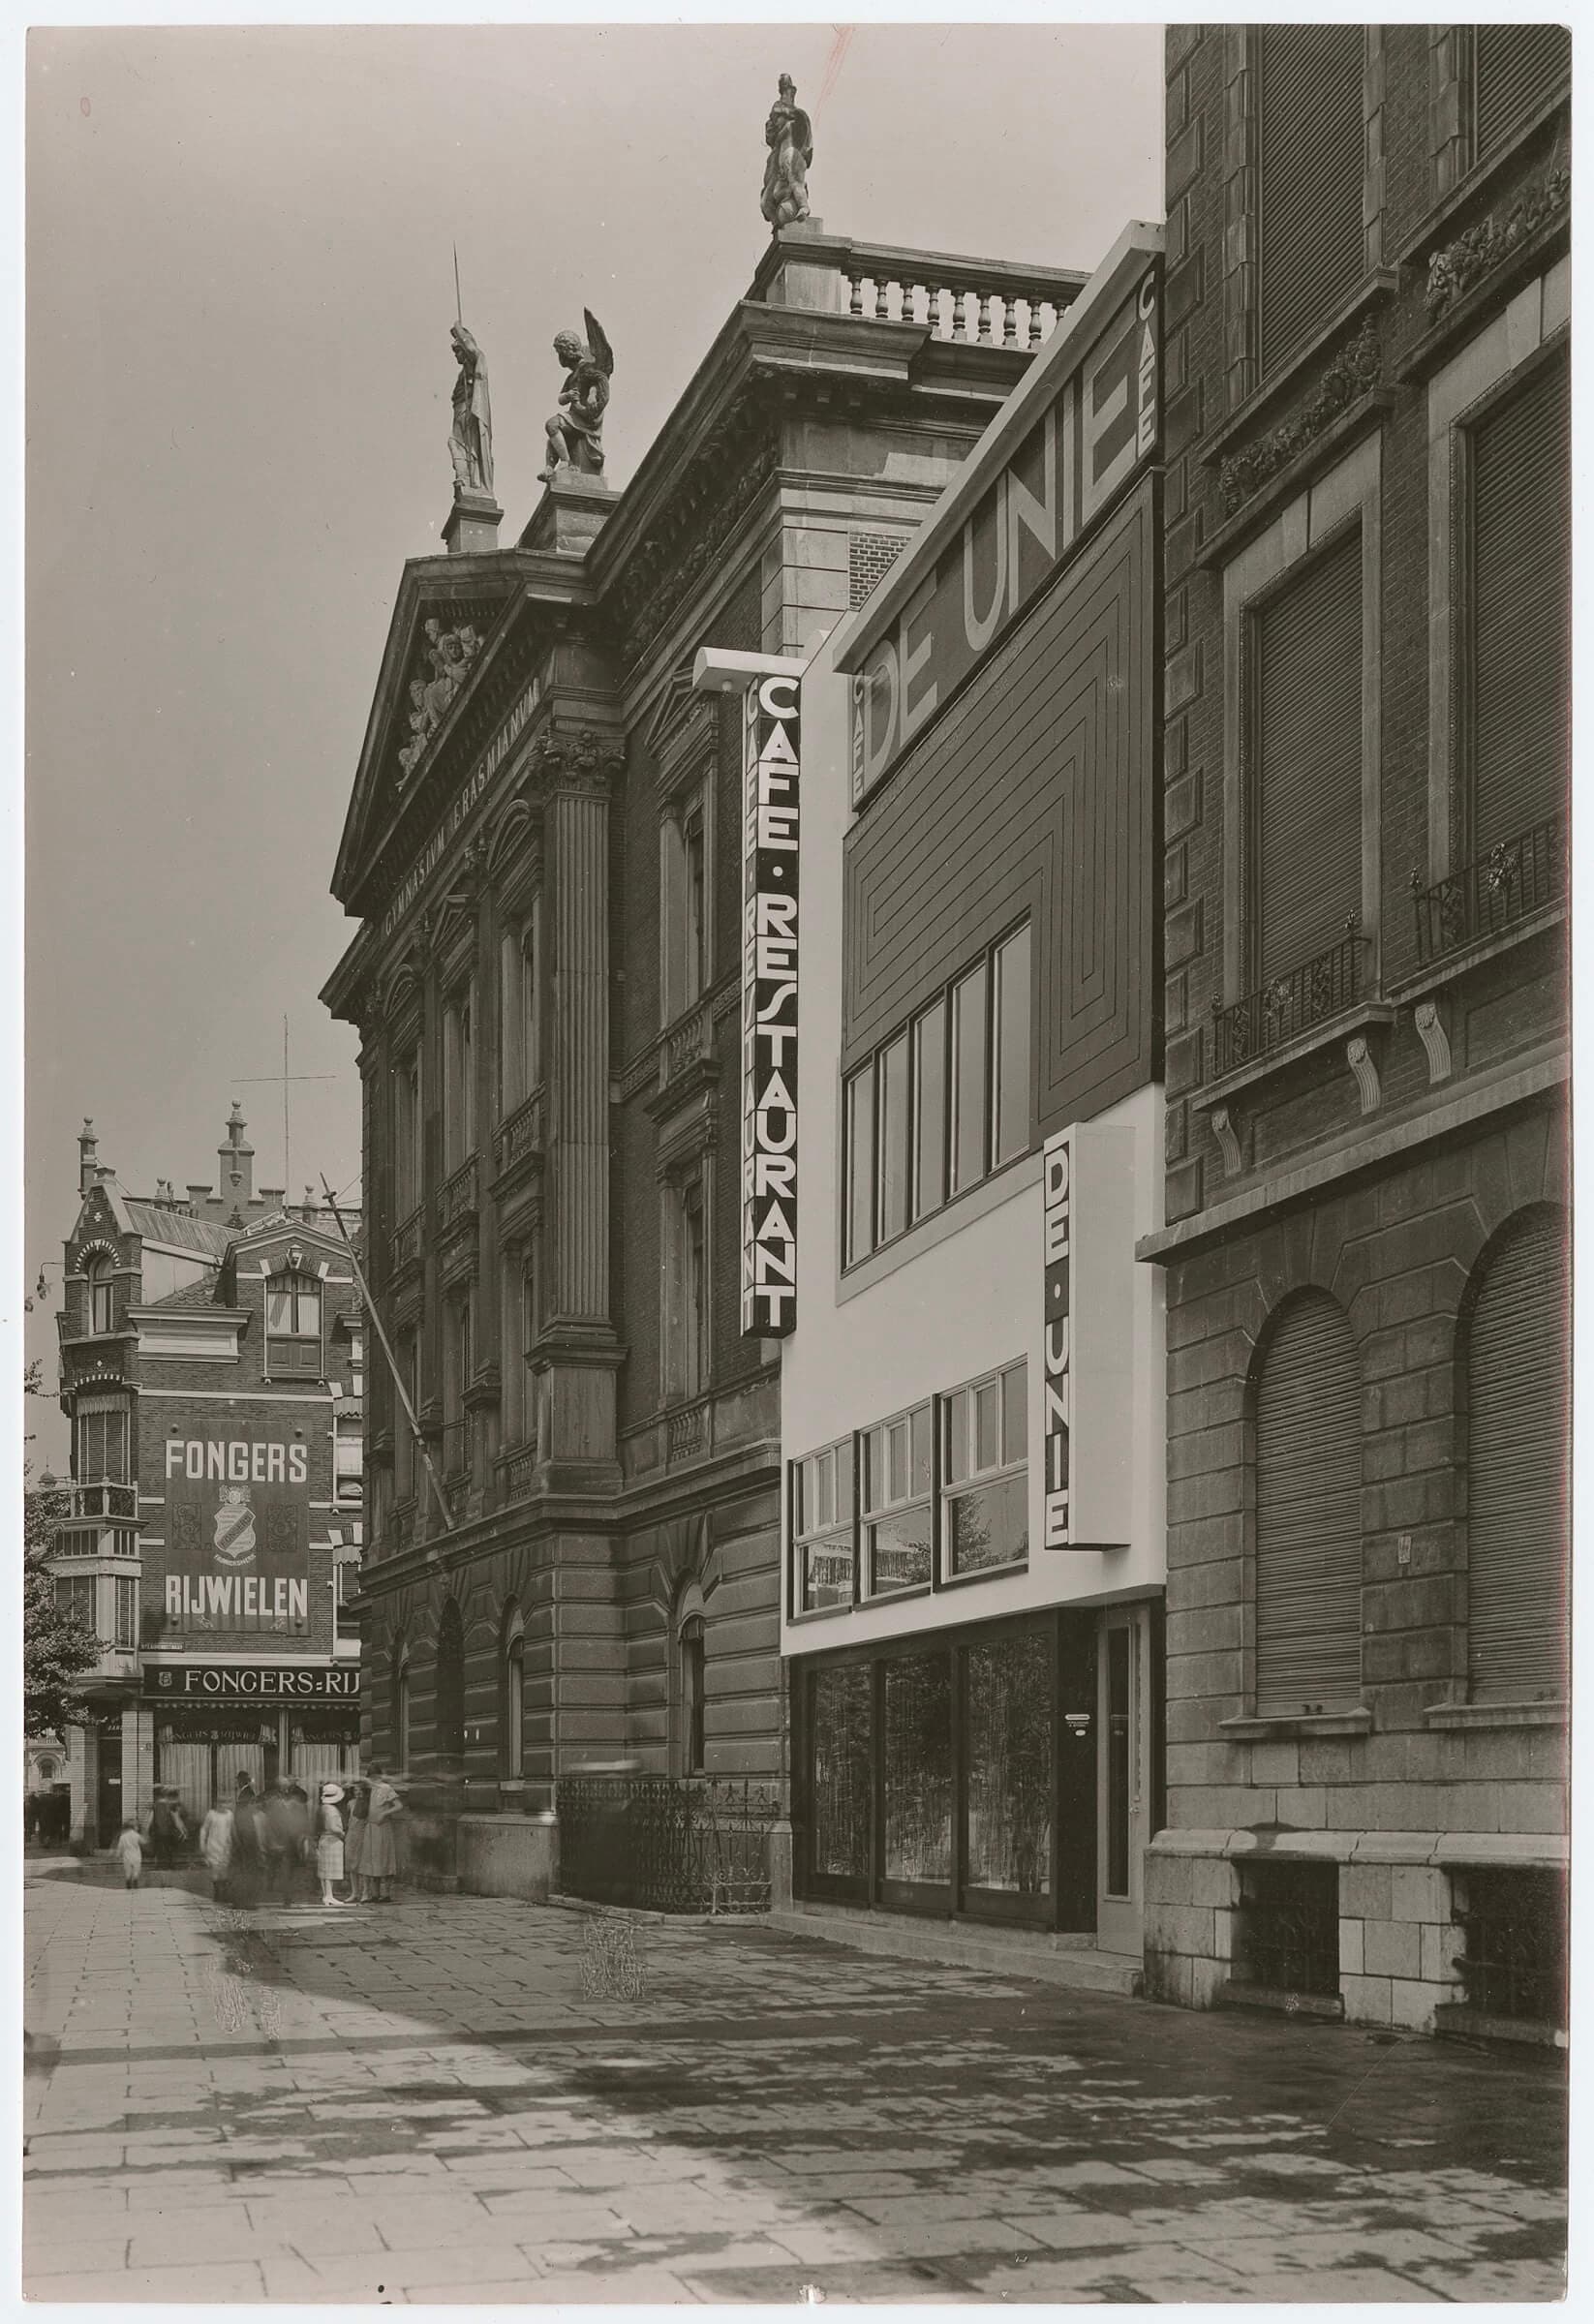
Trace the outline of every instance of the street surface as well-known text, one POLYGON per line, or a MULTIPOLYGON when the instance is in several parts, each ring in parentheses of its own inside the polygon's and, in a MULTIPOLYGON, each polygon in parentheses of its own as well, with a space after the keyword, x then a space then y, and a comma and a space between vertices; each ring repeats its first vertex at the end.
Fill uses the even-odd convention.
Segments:
POLYGON ((34 1859, 27 1878, 27 2023, 43 2066, 28 2081, 23 2282, 34 2300, 719 2302, 1014 2300, 1272 2301, 1548 2300, 1560 2296, 1565 2241, 1564 2075, 1557 2060, 1225 2013, 1203 2015, 970 1971, 897 1962, 750 1928, 638 1926, 502 1901, 407 1895, 392 1909, 225 1913, 187 1884, 127 1892, 103 1869, 34 1859))

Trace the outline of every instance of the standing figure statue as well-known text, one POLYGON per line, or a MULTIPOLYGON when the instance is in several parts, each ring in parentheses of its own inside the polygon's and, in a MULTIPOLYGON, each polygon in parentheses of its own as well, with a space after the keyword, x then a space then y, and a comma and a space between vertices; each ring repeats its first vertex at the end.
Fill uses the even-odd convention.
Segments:
POLYGON ((450 340, 460 368, 452 391, 453 417, 449 444, 457 498, 466 494, 491 497, 493 485, 492 429, 487 366, 482 352, 462 321, 450 327, 450 340))
POLYGON ((574 332, 560 332, 554 342, 555 353, 569 375, 559 395, 559 411, 545 423, 548 442, 547 465, 539 473, 540 480, 551 481, 560 466, 568 466, 585 474, 600 475, 603 469, 602 421, 609 398, 615 357, 605 335, 590 310, 583 310, 587 335, 585 343, 574 332))
POLYGON ((812 159, 812 132, 809 114, 795 104, 795 84, 788 75, 780 76, 779 95, 766 122, 766 143, 769 149, 761 197, 761 212, 775 231, 810 217, 807 170, 812 159))

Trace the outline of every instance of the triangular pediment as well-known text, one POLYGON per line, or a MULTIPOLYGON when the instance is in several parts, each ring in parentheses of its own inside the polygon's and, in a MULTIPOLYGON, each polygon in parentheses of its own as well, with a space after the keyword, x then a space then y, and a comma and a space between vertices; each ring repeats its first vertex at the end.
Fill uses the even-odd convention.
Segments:
POLYGON ((333 893, 342 897, 409 797, 413 796, 490 652, 520 579, 516 559, 496 554, 489 557, 435 557, 408 563, 395 603, 333 878, 333 893))

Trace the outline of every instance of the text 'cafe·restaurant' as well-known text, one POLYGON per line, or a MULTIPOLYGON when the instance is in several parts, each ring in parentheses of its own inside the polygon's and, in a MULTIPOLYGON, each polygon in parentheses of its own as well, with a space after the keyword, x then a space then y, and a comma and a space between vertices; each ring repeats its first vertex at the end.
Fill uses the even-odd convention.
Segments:
POLYGON ((1142 1854, 1161 1817, 1164 1440, 1162 1292, 1135 1243, 1161 1221, 1162 1095, 1156 953, 1160 551, 1160 229, 1132 226, 1064 317, 963 471, 871 598, 824 640, 803 674, 802 912, 799 927, 795 1295, 782 1346, 782 1438, 787 1460, 782 1654, 791 1689, 795 1901, 810 1917, 869 1906, 1094 1942, 1101 1978, 1130 1980, 1142 1950, 1142 1854))

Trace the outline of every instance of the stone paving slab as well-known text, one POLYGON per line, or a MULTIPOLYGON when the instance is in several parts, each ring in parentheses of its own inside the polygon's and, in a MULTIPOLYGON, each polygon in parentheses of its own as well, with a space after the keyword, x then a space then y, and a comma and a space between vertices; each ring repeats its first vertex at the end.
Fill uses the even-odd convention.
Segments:
POLYGON ((387 1912, 222 1913, 184 1883, 132 1892, 36 1859, 26 1888, 27 2023, 36 2041, 25 2099, 24 2286, 34 2300, 506 2304, 1045 2301, 1276 2302, 1547 2301, 1563 2296, 1566 2226, 1564 2061, 1303 2024, 1203 2016, 969 1969, 891 1960, 753 1927, 651 1925, 637 1931, 645 1992, 637 2003, 584 1996, 579 1918, 508 1901, 408 1896, 387 1912))

